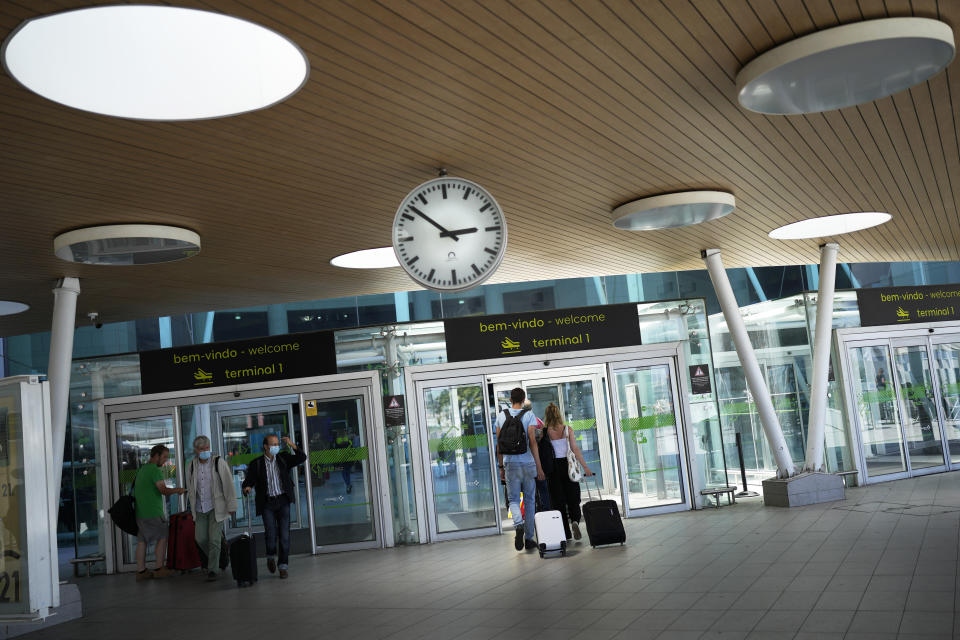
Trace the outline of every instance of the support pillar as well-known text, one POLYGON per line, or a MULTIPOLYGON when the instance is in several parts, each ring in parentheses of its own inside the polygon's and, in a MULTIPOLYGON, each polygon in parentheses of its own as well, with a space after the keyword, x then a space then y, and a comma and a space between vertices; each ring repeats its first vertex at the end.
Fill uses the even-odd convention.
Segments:
POLYGON ((69 394, 77 299, 80 292, 79 279, 72 277, 64 277, 54 290, 54 305, 48 368, 47 372, 50 388, 52 427, 51 457, 52 461, 50 484, 53 504, 59 504, 63 460, 69 402, 69 394))
POLYGON ((825 424, 831 344, 833 307, 838 245, 834 243, 826 243, 820 247, 819 285, 817 303, 817 315, 814 339, 813 362, 813 372, 811 378, 809 415, 808 420, 808 435, 804 471, 822 471, 824 466, 825 424))
POLYGON ((757 407, 763 430, 778 467, 778 477, 790 477, 796 472, 778 419, 774 410, 769 391, 762 374, 741 315, 736 299, 721 260, 720 249, 711 249, 700 252, 703 258, 714 286, 727 326, 732 338, 745 375, 746 380, 757 407))

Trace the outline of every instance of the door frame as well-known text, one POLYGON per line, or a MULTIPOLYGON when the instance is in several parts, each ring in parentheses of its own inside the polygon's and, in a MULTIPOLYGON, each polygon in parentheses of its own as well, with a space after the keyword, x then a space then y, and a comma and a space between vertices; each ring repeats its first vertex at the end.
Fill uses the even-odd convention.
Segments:
MULTIPOLYGON (((316 515, 313 503, 312 476, 309 467, 305 469, 309 524, 314 554, 388 547, 394 547, 392 511, 390 501, 389 473, 386 452, 386 435, 381 421, 377 422, 377 416, 383 416, 382 399, 379 386, 357 385, 355 394, 348 388, 333 389, 301 393, 299 405, 301 416, 301 437, 306 446, 308 466, 310 461, 309 442, 307 436, 306 402, 312 400, 320 402, 360 397, 363 405, 363 424, 369 453, 370 475, 370 494, 373 501, 373 523, 375 535, 373 540, 332 545, 318 545, 316 538, 316 515)), ((379 373, 373 372, 377 385, 379 385, 379 373)))
MULTIPOLYGON (((371 443, 375 449, 376 472, 373 476, 380 505, 389 505, 389 487, 380 376, 377 370, 254 383, 103 399, 98 403, 97 412, 101 452, 109 452, 108 457, 100 465, 100 505, 112 505, 119 495, 114 436, 114 416, 131 417, 154 417, 173 414, 176 443, 182 438, 179 407, 186 405, 216 403, 283 396, 298 396, 301 421, 301 437, 303 448, 309 459, 309 443, 305 441, 305 416, 304 395, 339 391, 346 395, 352 390, 365 387, 369 390, 371 426, 376 437, 371 443)), ((106 553, 105 565, 107 574, 114 573, 123 568, 117 562, 123 558, 117 555, 117 532, 108 516, 104 515, 102 523, 106 553)), ((392 535, 380 535, 380 547, 394 547, 392 509, 380 508, 377 518, 382 531, 392 535)), ((179 443, 179 457, 176 461, 179 487, 183 482, 183 445, 179 443)), ((315 527, 310 526, 311 545, 315 554, 319 552, 316 546, 315 527)), ((325 548, 324 552, 346 550, 351 544, 325 548)), ((312 504, 307 508, 313 522, 312 504)))
POLYGON ((607 467, 612 470, 612 477, 607 480, 615 479, 619 482, 619 464, 615 446, 610 437, 610 427, 613 419, 607 393, 609 372, 604 365, 585 365, 554 372, 549 371, 533 371, 521 372, 522 376, 515 376, 494 374, 488 376, 488 383, 493 384, 495 397, 497 388, 502 388, 509 385, 518 385, 525 388, 532 386, 542 386, 547 383, 559 385, 565 383, 588 380, 594 385, 594 408, 600 453, 601 468, 607 467))
POLYGON ((933 345, 944 342, 950 342, 949 336, 957 336, 956 342, 960 342, 960 322, 930 322, 912 324, 904 326, 892 325, 835 329, 833 342, 840 366, 842 395, 847 418, 848 440, 855 449, 850 455, 858 471, 857 482, 859 486, 954 470, 960 466, 952 464, 943 416, 941 393, 935 368, 933 345), (900 441, 906 464, 906 471, 874 477, 867 475, 860 423, 853 386, 853 371, 850 354, 851 347, 883 346, 887 349, 891 364, 891 377, 894 382, 895 404, 900 423, 900 441), (927 350, 934 389, 934 395, 945 463, 940 466, 913 471, 906 443, 902 396, 893 351, 893 346, 903 346, 908 343, 914 345, 923 345, 927 350))
MULTIPOLYGON (((691 415, 689 403, 689 385, 685 374, 686 368, 682 342, 667 342, 629 347, 601 349, 499 358, 406 367, 404 373, 406 394, 420 395, 420 386, 435 386, 444 379, 472 377, 486 385, 490 376, 514 374, 515 378, 523 378, 527 372, 567 369, 590 365, 600 365, 607 369, 608 377, 611 365, 662 358, 672 358, 675 362, 678 419, 682 420, 683 428, 678 430, 678 436, 684 439, 684 450, 689 454, 690 444, 693 440, 691 415)), ((418 528, 421 543, 435 542, 429 532, 427 503, 433 501, 426 484, 425 445, 424 439, 425 427, 420 415, 418 398, 417 409, 409 412, 407 418, 411 436, 411 458, 421 462, 413 466, 414 485, 416 493, 418 528)), ((692 498, 704 487, 697 486, 698 474, 688 473, 684 481, 693 504, 686 508, 700 509, 700 504, 692 498)), ((614 389, 608 378, 604 391, 612 415, 614 389)), ((490 420, 486 388, 484 394, 486 420, 490 420)), ((685 461, 687 470, 691 468, 689 461, 685 461)), ((488 434, 492 427, 488 424, 488 434)))

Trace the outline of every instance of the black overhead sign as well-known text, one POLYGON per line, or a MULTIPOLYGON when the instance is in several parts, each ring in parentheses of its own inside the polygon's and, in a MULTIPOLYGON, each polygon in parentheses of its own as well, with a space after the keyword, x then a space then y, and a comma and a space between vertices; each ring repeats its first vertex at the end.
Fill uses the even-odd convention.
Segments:
POLYGON ((960 320, 960 284, 946 285, 857 289, 857 296, 861 326, 902 325, 940 321, 953 321, 960 320))
POLYGON ((145 394, 194 389, 333 374, 337 373, 334 332, 313 332, 261 338, 241 341, 214 343, 140 353, 141 388, 145 394))
POLYGON ((453 362, 616 347, 642 344, 636 303, 626 304, 553 310, 549 311, 460 318, 444 320, 447 360, 453 362))

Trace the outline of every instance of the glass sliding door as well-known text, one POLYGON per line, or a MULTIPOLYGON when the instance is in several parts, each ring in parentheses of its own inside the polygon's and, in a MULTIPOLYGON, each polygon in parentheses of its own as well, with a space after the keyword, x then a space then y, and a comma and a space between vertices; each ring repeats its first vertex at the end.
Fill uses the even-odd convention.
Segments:
POLYGON ((954 465, 960 463, 960 341, 934 345, 934 360, 936 372, 936 382, 938 386, 941 399, 945 435, 950 461, 954 465))
POLYGON ((379 546, 379 510, 377 484, 373 454, 373 435, 370 431, 369 400, 365 393, 335 397, 304 394, 304 412, 306 423, 306 436, 310 451, 308 463, 310 475, 316 546, 350 545, 354 548, 379 546))
POLYGON ((897 390, 900 397, 902 424, 911 471, 936 468, 945 466, 945 461, 933 381, 929 358, 928 347, 925 340, 923 344, 913 344, 898 346, 895 342, 893 349, 896 371, 897 390))
POLYGON ((642 515, 690 508, 690 494, 687 484, 685 441, 682 416, 676 402, 676 377, 672 360, 612 369, 613 393, 616 404, 617 435, 619 442, 621 475, 625 515, 642 515))
POLYGON ((482 377, 437 381, 424 381, 417 384, 417 397, 422 437, 431 537, 436 540, 496 533, 499 529, 496 492, 500 482, 496 475, 493 436, 485 419, 485 385, 482 377))
MULTIPOLYGON (((169 486, 182 486, 182 474, 178 462, 180 454, 173 412, 154 411, 141 414, 121 414, 112 416, 112 426, 115 468, 114 499, 131 493, 134 481, 140 468, 148 462, 151 448, 157 445, 165 445, 170 451, 169 460, 162 469, 165 483, 169 486)), ((137 563, 135 555, 137 538, 114 528, 117 534, 119 569, 133 569, 137 563)), ((181 511, 182 506, 179 495, 171 495, 164 500, 165 516, 181 511)), ((148 566, 153 566, 154 557, 152 547, 147 556, 148 566)))
POLYGON ((902 440, 900 413, 897 407, 889 348, 885 343, 876 345, 851 347, 849 351, 852 378, 851 383, 855 401, 856 420, 859 428, 862 452, 866 473, 869 478, 906 472, 907 466, 902 440))

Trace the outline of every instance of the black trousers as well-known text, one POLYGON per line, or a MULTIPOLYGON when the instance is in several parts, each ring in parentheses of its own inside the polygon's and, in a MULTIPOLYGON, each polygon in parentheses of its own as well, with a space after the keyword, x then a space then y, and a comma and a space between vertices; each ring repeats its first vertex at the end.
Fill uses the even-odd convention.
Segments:
POLYGON ((553 471, 547 478, 549 487, 551 508, 560 511, 566 536, 568 539, 572 537, 570 529, 570 520, 579 523, 582 517, 581 508, 581 497, 580 484, 570 481, 568 474, 568 466, 566 458, 556 458, 553 471))

